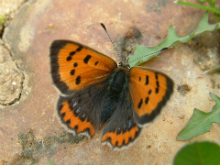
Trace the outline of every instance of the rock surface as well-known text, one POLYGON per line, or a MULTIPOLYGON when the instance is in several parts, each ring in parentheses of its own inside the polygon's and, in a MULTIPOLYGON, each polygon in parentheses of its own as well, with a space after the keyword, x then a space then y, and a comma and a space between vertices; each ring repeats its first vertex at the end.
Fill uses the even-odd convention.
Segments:
MULTIPOLYGON (((214 32, 201 36, 201 40, 193 40, 185 44, 180 44, 161 53, 162 58, 154 59, 143 65, 164 72, 174 79, 175 85, 174 94, 162 113, 153 124, 145 128, 136 143, 129 148, 121 151, 112 151, 109 147, 100 145, 100 132, 91 140, 80 137, 75 137, 64 130, 56 117, 55 106, 58 95, 51 82, 49 70, 49 60, 48 56, 50 43, 56 39, 67 39, 82 43, 112 57, 117 61, 119 60, 113 47, 100 25, 101 22, 105 24, 114 41, 120 42, 131 28, 137 28, 142 34, 142 45, 149 46, 155 46, 166 38, 169 25, 174 25, 179 36, 187 35, 196 28, 205 11, 174 4, 172 0, 149 1, 119 1, 105 2, 100 0, 84 1, 34 0, 30 0, 23 4, 17 12, 13 19, 4 31, 3 38, 4 45, 0 45, 0 71, 0 91, 5 93, 0 95, 0 159, 1 164, 46 164, 50 161, 58 165, 87 164, 137 164, 156 165, 172 164, 173 159, 178 150, 188 142, 177 141, 176 138, 179 132, 184 128, 191 116, 195 107, 206 112, 210 111, 215 103, 209 99, 209 91, 220 96, 219 86, 220 86, 219 74, 198 78, 205 70, 214 67, 219 56, 219 32, 214 32), (207 41, 210 36, 215 45, 199 41, 207 41), (11 74, 9 77, 6 71, 8 69, 3 67, 10 67, 11 74), (5 80, 10 83, 2 85, 5 80), (1 102, 7 98, 7 102, 1 102)), ((208 140, 220 143, 219 136, 219 127, 214 123, 210 132, 192 139, 191 141, 208 140)))

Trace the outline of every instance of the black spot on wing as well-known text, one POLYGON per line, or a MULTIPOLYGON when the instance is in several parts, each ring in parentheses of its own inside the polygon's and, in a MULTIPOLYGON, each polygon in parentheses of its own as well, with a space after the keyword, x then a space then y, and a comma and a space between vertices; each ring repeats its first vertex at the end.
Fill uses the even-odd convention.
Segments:
POLYGON ((73 51, 69 53, 69 56, 71 56, 75 55, 76 51, 73 51))
POLYGON ((67 61, 71 61, 72 59, 71 55, 70 57, 69 55, 66 59, 67 61))
POLYGON ((88 64, 89 60, 91 59, 91 55, 87 55, 84 59, 84 63, 87 64, 88 64))
POLYGON ((149 83, 149 77, 150 76, 146 75, 146 80, 145 85, 148 85, 149 83))
POLYGON ((83 48, 80 44, 79 47, 75 50, 78 52, 80 52, 83 48))
POLYGON ((141 82, 141 76, 139 76, 139 82, 141 82))
POLYGON ((139 110, 142 106, 143 100, 144 99, 141 99, 138 105, 139 110))
POLYGON ((76 79, 76 83, 75 81, 76 85, 79 85, 81 82, 81 76, 78 76, 76 79))
POLYGON ((75 67, 79 66, 78 65, 78 63, 76 62, 72 65, 75 67))
POLYGON ((83 47, 81 46, 80 46, 75 50, 70 52, 68 57, 66 59, 67 61, 71 61, 72 59, 72 55, 73 57, 76 53, 77 52, 81 51, 83 47))
POLYGON ((157 81, 158 79, 158 73, 155 73, 155 77, 157 81))
POLYGON ((95 64, 96 65, 100 62, 96 61, 95 64))
POLYGON ((70 74, 73 75, 75 75, 75 69, 71 70, 70 74))
POLYGON ((149 100, 149 97, 146 97, 145 102, 145 104, 148 104, 149 100))
POLYGON ((158 88, 159 86, 159 81, 157 79, 156 84, 158 88))
POLYGON ((155 90, 156 93, 159 93, 159 89, 160 85, 158 79, 158 74, 156 72, 155 76, 156 80, 156 86, 157 86, 155 90))

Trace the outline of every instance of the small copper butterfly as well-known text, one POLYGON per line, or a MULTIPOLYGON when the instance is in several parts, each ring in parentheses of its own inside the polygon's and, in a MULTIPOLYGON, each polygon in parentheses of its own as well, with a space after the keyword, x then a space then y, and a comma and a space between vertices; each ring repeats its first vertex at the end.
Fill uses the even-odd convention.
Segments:
POLYGON ((114 149, 120 149, 134 142, 140 134, 143 127, 153 121, 172 94, 174 84, 171 78, 160 72, 150 69, 138 66, 130 68, 126 63, 122 61, 118 64, 111 58, 91 48, 76 42, 65 40, 55 40, 50 47, 50 65, 52 80, 61 95, 58 100, 57 106, 57 110, 59 118, 67 130, 78 135, 84 135, 91 139, 100 127, 103 127, 101 137, 101 141, 104 145, 106 143, 114 149))

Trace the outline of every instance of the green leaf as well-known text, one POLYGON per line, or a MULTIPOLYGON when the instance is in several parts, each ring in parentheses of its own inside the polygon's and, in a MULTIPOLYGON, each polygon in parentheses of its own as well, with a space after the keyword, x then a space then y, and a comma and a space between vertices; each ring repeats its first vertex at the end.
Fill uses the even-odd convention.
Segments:
POLYGON ((215 95, 210 93, 210 97, 216 102, 216 105, 214 106, 212 111, 208 113, 203 112, 197 109, 195 109, 193 115, 185 128, 181 131, 177 137, 178 140, 188 140, 197 136, 205 133, 209 131, 211 126, 214 122, 219 124, 220 122, 220 99, 219 97, 215 95))
POLYGON ((56 165, 56 164, 48 160, 47 163, 51 165, 56 165))
MULTIPOLYGON (((203 6, 205 5, 200 5, 192 3, 180 1, 176 0, 178 1, 173 2, 177 4, 185 5, 198 8, 206 10, 217 14, 220 14, 220 11, 211 6, 212 7, 203 6)), ((210 5, 212 5, 211 3, 210 5)))
POLYGON ((139 45, 137 45, 134 55, 129 55, 128 58, 128 63, 131 67, 134 66, 135 66, 147 61, 152 58, 157 57, 158 57, 157 54, 161 52, 164 48, 168 48, 173 46, 181 42, 184 43, 188 41, 197 36, 209 31, 213 31, 220 28, 220 24, 219 22, 215 24, 209 24, 208 19, 208 13, 206 12, 203 17, 198 26, 194 32, 186 36, 178 36, 173 26, 170 26, 169 29, 167 38, 162 42, 158 45, 154 47, 146 47, 139 45))
POLYGON ((175 157, 173 164, 174 165, 219 165, 220 163, 220 148, 217 144, 209 142, 197 142, 187 145, 180 150, 175 157))

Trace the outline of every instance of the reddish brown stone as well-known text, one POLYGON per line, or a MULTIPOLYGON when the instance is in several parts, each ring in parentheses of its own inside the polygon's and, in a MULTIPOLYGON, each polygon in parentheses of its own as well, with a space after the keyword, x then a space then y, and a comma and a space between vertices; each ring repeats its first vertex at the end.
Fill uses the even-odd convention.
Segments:
MULTIPOLYGON (((67 39, 82 43, 91 47, 110 56, 118 61, 118 58, 114 49, 103 29, 101 28, 100 23, 104 23, 108 30, 114 41, 119 41, 133 27, 137 28, 142 34, 142 44, 148 46, 155 46, 165 39, 167 34, 169 25, 173 25, 180 36, 186 35, 193 31, 197 26, 203 15, 204 11, 189 7, 174 4, 173 1, 150 1, 114 1, 110 2, 98 0, 86 1, 35 0, 25 3, 20 9, 10 25, 5 31, 3 39, 6 45, 10 48, 12 56, 21 72, 24 76, 24 81, 20 100, 11 106, 5 106, 0 108, 0 160, 5 163, 26 163, 47 164, 48 159, 57 164, 135 164, 171 164, 176 153, 184 143, 176 141, 176 136, 185 125, 191 116, 194 108, 196 107, 203 110, 210 110, 213 106, 209 104, 208 91, 216 91, 207 85, 211 78, 197 79, 197 76, 202 73, 201 69, 194 64, 193 57, 199 54, 195 51, 185 44, 180 44, 162 53, 163 58, 157 58, 145 64, 149 67, 165 72, 172 77, 177 85, 188 84, 191 88, 190 92, 184 96, 180 94, 175 90, 174 94, 162 114, 155 122, 155 123, 144 129, 138 141, 131 148, 118 152, 114 152, 107 146, 100 146, 100 132, 91 140, 84 138, 83 140, 66 133, 56 118, 55 105, 57 100, 58 94, 52 85, 49 72, 49 60, 48 56, 50 43, 56 39, 67 39), (185 116, 181 119, 179 116, 185 116)), ((211 139, 219 143, 214 132, 219 132, 219 128, 213 128, 214 130, 195 139, 211 139)))

